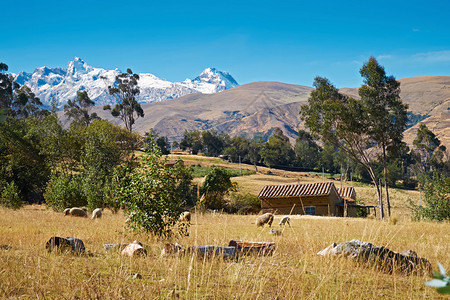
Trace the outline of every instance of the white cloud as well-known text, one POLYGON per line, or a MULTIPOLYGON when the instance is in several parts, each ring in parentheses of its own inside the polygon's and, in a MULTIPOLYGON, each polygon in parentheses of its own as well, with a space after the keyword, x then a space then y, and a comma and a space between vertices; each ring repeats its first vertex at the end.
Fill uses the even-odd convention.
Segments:
POLYGON ((412 55, 412 59, 418 62, 431 63, 439 63, 450 62, 450 50, 444 50, 442 51, 435 51, 429 52, 419 53, 412 55))
POLYGON ((380 55, 376 57, 377 60, 390 59, 394 56, 391 55, 380 55))

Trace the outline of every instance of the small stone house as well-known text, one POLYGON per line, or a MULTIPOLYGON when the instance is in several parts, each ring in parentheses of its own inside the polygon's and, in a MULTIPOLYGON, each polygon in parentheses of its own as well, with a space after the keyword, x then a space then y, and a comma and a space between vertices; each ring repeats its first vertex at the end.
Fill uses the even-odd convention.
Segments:
POLYGON ((319 183, 308 183, 298 184, 276 185, 265 185, 259 194, 261 202, 261 207, 264 212, 274 212, 278 214, 298 214, 324 216, 344 216, 344 211, 339 205, 344 203, 333 182, 323 182, 319 183))

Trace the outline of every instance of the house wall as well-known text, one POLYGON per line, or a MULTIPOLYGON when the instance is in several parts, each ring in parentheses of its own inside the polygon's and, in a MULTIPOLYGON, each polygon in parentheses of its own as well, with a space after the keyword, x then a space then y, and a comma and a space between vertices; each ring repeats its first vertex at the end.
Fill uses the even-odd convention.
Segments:
POLYGON ((292 214, 304 214, 304 207, 309 206, 314 206, 316 209, 316 215, 321 216, 334 216, 338 215, 336 204, 339 203, 340 199, 336 192, 332 192, 330 195, 314 196, 291 197, 269 198, 261 198, 261 207, 264 212, 269 212, 267 211, 275 212, 275 210, 277 214, 289 214, 292 209, 292 214))

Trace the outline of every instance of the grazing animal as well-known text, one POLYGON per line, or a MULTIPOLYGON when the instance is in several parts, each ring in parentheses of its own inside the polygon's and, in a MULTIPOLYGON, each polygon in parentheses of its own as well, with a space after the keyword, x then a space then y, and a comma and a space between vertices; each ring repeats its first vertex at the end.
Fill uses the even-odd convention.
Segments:
POLYGON ((179 218, 179 221, 182 222, 190 223, 191 219, 191 213, 188 211, 186 211, 182 213, 179 218))
POLYGON ((266 225, 264 224, 268 224, 270 228, 271 227, 274 217, 275 216, 271 213, 265 213, 257 218, 256 223, 257 227, 260 227, 266 225))
POLYGON ((67 213, 65 209, 65 215, 80 217, 86 217, 87 219, 87 213, 86 209, 79 208, 77 207, 72 207, 67 213))
POLYGON ((144 248, 141 243, 135 240, 136 241, 134 241, 126 246, 123 250, 121 254, 122 254, 122 256, 136 257, 137 256, 146 256, 147 254, 146 250, 144 248))
POLYGON ((92 216, 91 219, 101 218, 102 216, 102 208, 97 208, 92 212, 92 216))
POLYGON ((176 243, 166 243, 164 246, 164 247, 161 252, 161 256, 167 256, 173 254, 177 254, 184 253, 185 250, 184 249, 180 244, 176 243))
POLYGON ((280 220, 279 225, 281 226, 285 226, 286 224, 290 226, 288 227, 291 227, 290 222, 290 218, 289 216, 285 216, 280 220))
POLYGON ((66 208, 63 212, 65 216, 69 214, 70 208, 66 208))

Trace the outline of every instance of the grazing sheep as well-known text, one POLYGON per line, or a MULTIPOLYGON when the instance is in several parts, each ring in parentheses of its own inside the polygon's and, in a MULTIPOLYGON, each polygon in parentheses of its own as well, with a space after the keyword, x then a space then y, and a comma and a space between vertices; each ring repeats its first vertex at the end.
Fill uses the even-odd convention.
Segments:
POLYGON ((191 219, 191 213, 188 211, 186 211, 182 213, 179 218, 179 221, 182 222, 190 223, 191 219))
POLYGON ((257 227, 260 227, 265 225, 266 223, 271 227, 274 217, 275 216, 271 213, 265 213, 257 218, 256 223, 257 227))
POLYGON ((290 222, 290 218, 289 216, 285 216, 280 220, 279 225, 281 226, 285 226, 286 224, 290 226, 288 227, 291 227, 290 222))
POLYGON ((92 216, 91 219, 101 218, 102 216, 102 208, 97 208, 92 212, 92 216))
POLYGON ((63 212, 66 217, 69 213, 70 209, 71 208, 66 208, 63 212))
POLYGON ((126 246, 123 250, 121 254, 122 254, 122 256, 136 257, 137 256, 146 256, 147 254, 146 250, 144 248, 141 243, 135 240, 136 241, 134 241, 126 246))
POLYGON ((180 244, 176 243, 166 243, 164 246, 164 247, 161 252, 161 256, 167 256, 171 254, 177 254, 184 253, 185 250, 184 249, 180 244))
POLYGON ((79 217, 86 217, 87 219, 87 213, 86 209, 79 208, 77 207, 73 207, 64 215, 67 215, 79 217))

